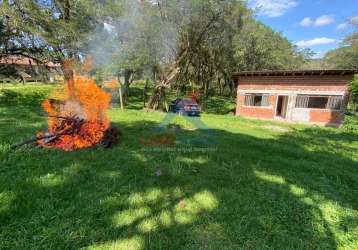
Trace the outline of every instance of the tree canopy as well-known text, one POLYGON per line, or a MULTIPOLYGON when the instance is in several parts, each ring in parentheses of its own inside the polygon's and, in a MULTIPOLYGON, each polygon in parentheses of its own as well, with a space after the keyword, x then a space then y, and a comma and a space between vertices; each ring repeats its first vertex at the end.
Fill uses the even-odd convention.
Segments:
POLYGON ((325 59, 328 65, 331 67, 343 69, 358 69, 358 32, 354 32, 345 37, 345 38, 342 42, 340 47, 331 51, 330 51, 325 55, 325 59))
POLYGON ((12 46, 2 46, 2 54, 22 54, 39 59, 47 59, 60 62, 67 58, 78 57, 86 47, 87 38, 98 22, 95 13, 97 4, 93 1, 49 0, 37 1, 33 0, 25 1, 17 1, 19 0, 10 1, 4 0, 1 5, 0 14, 6 17, 6 35, 7 39, 4 43, 12 46))
POLYGON ((0 14, 4 17, 0 21, 0 30, 2 34, 0 42, 0 55, 13 54, 24 54, 42 60, 50 60, 60 62, 70 58, 80 60, 89 55, 94 56, 98 69, 106 69, 115 74, 125 74, 127 86, 129 77, 134 74, 150 79, 155 87, 150 103, 152 107, 162 106, 165 99, 165 89, 174 88, 186 92, 189 88, 199 90, 204 96, 210 96, 210 90, 220 89, 220 94, 227 88, 232 95, 234 88, 231 76, 234 71, 249 70, 292 69, 300 67, 310 55, 307 51, 300 51, 285 37, 254 18, 254 13, 246 6, 245 2, 234 0, 160 0, 153 1, 145 0, 106 0, 102 1, 86 0, 32 0, 24 1, 16 0, 10 1, 6 0, 0 3, 0 14))

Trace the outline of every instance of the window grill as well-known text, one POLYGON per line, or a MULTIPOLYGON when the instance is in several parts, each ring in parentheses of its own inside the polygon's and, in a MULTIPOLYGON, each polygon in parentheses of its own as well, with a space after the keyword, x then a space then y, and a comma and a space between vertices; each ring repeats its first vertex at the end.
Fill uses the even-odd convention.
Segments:
POLYGON ((343 96, 322 96, 302 95, 298 95, 296 99, 296 103, 295 107, 298 108, 307 108, 324 109, 341 110, 343 102, 343 96))
POLYGON ((244 105, 247 106, 253 106, 262 107, 269 106, 269 95, 265 94, 246 94, 245 96, 244 105))
POLYGON ((331 109, 340 110, 342 106, 343 102, 343 98, 339 96, 331 96, 328 101, 327 106, 328 109, 331 109))

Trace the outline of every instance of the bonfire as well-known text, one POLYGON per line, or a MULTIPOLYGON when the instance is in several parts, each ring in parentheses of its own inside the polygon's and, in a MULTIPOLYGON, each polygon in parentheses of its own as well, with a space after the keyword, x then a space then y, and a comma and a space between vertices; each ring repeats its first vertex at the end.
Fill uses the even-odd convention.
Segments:
POLYGON ((16 147, 21 146, 30 142, 35 142, 40 146, 46 148, 55 148, 67 151, 91 147, 99 144, 105 147, 109 147, 116 143, 119 135, 119 131, 111 125, 107 112, 110 106, 111 95, 98 86, 92 78, 83 76, 74 75, 72 70, 64 71, 66 82, 61 88, 54 91, 49 98, 44 101, 42 106, 48 117, 48 130, 44 132, 39 132, 35 138, 14 146, 16 147))

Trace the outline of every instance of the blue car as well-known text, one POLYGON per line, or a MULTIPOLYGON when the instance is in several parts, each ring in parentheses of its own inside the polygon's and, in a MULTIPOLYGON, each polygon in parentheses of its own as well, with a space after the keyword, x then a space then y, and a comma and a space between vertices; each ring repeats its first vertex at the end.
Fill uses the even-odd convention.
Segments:
POLYGON ((199 106, 194 100, 190 99, 175 99, 177 100, 173 101, 169 108, 169 111, 175 113, 182 115, 189 116, 200 116, 200 108, 199 106))

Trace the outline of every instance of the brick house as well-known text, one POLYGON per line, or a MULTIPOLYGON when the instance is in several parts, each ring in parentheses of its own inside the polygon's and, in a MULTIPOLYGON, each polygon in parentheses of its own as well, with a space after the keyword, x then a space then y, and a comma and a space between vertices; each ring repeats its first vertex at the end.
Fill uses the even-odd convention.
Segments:
POLYGON ((272 119, 299 122, 305 122, 326 125, 333 125, 338 126, 342 124, 344 119, 344 114, 347 104, 349 93, 349 84, 352 80, 354 75, 358 71, 350 70, 297 70, 293 71, 257 71, 234 73, 233 78, 237 85, 237 102, 236 115, 264 119, 272 119))
POLYGON ((0 82, 4 82, 16 80, 20 80, 24 82, 29 81, 40 81, 47 82, 45 81, 53 82, 55 78, 61 75, 61 66, 52 62, 45 62, 41 63, 29 57, 17 55, 8 55, 0 58, 0 82))

